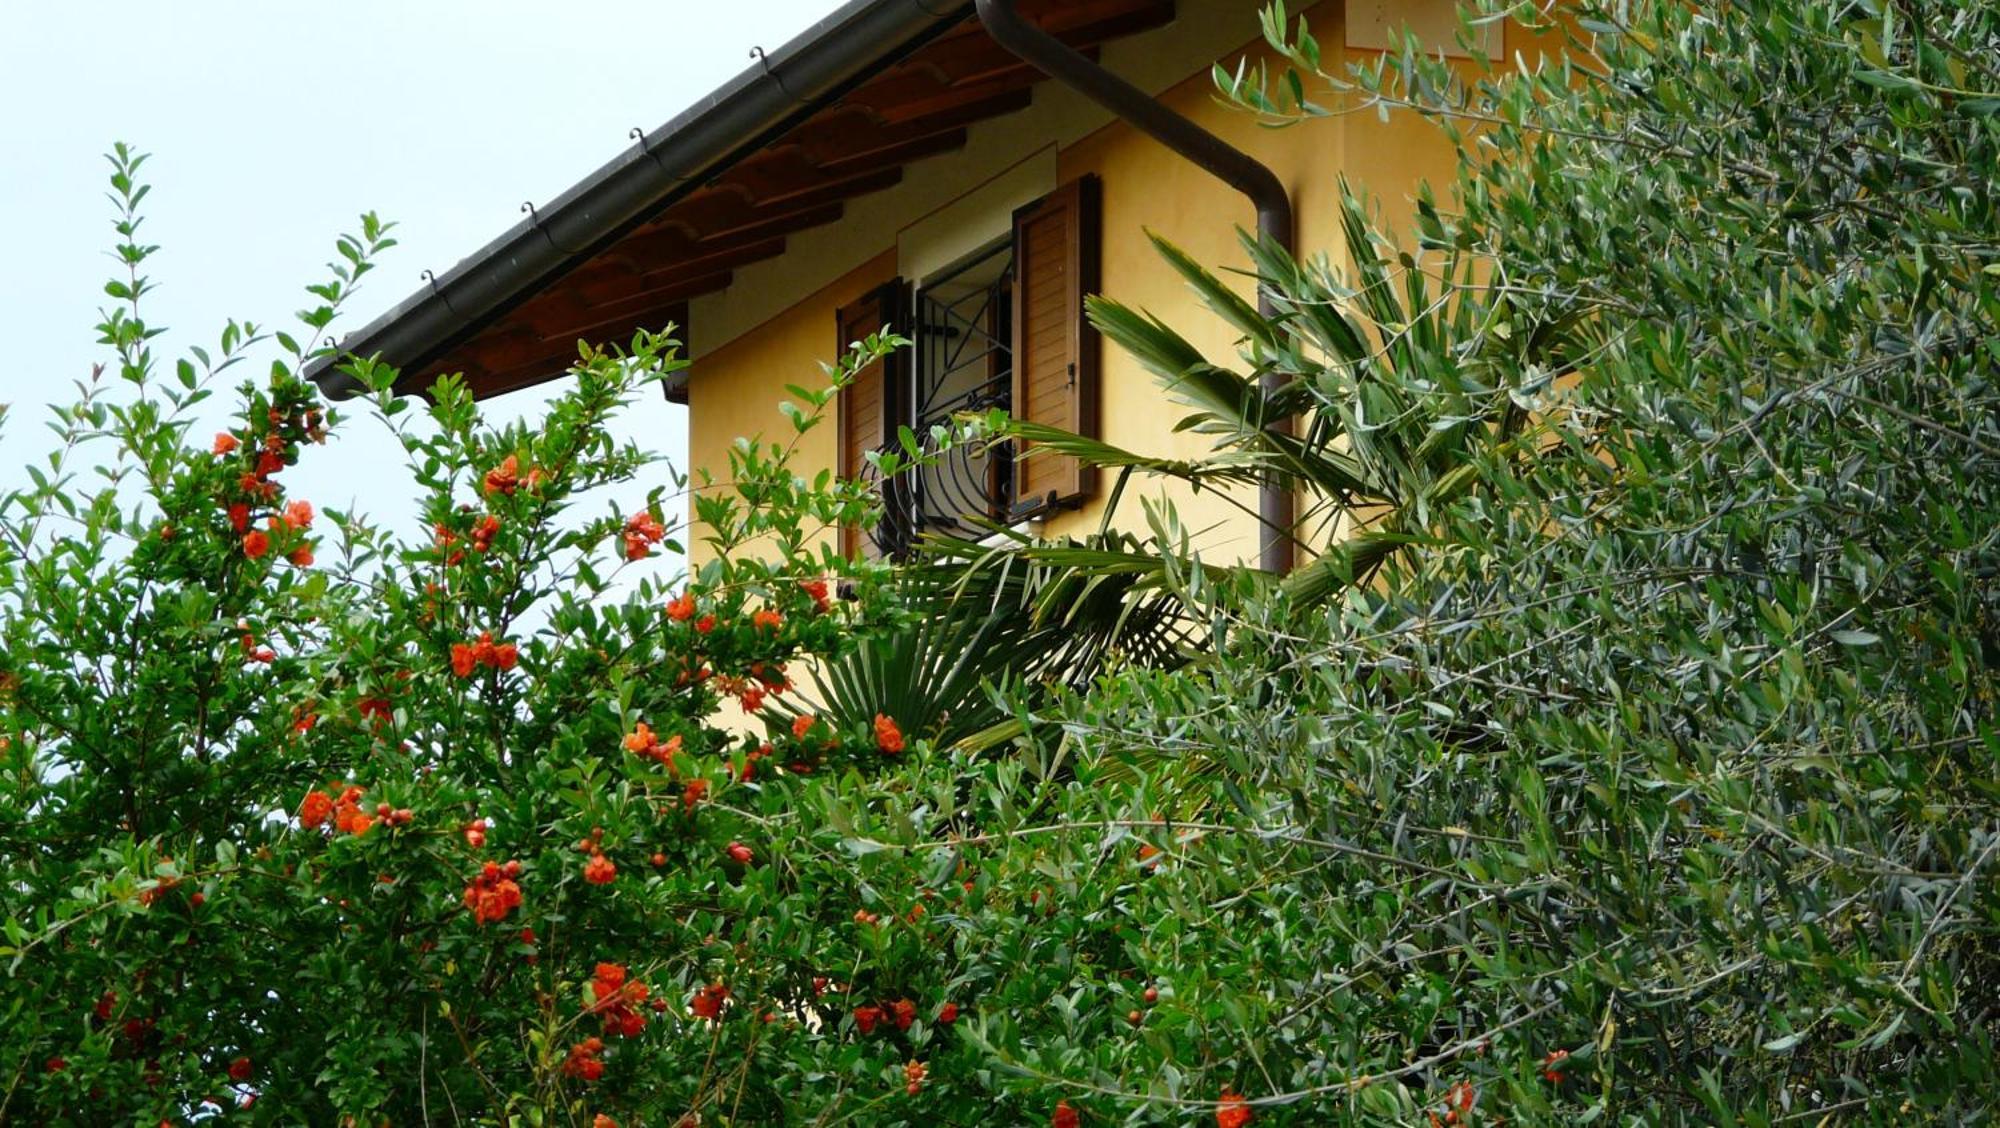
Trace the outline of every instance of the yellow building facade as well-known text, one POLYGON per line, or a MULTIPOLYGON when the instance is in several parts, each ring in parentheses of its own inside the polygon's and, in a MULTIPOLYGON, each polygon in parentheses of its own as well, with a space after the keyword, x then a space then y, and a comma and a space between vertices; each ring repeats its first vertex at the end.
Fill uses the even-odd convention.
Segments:
MULTIPOLYGON (((989 9, 1010 11, 1079 66, 1112 74, 1148 99, 1263 165, 1290 196, 1295 254, 1343 257, 1339 196, 1343 179, 1371 200, 1386 231, 1407 233, 1419 184, 1451 181, 1455 154, 1439 128, 1411 112, 1329 102, 1341 112, 1276 129, 1219 100, 1211 70, 1276 61, 1259 36, 1263 0, 979 0, 847 0, 821 22, 607 164, 342 344, 400 367, 414 388, 454 371, 480 396, 560 378, 580 340, 617 342, 673 322, 692 365, 668 391, 689 408, 688 469, 721 480, 739 438, 791 439, 787 385, 813 385, 849 341, 885 325, 917 342, 842 391, 828 419, 799 442, 794 469, 868 478, 867 454, 966 410, 996 407, 1148 455, 1198 458, 1210 440, 1173 429, 1185 412, 1133 359, 1094 339, 1081 312, 1084 293, 1098 293, 1167 321, 1219 364, 1234 364, 1235 336, 1156 254, 1147 233, 1164 237, 1253 297, 1236 233, 1256 223, 1246 196, 1078 89, 1078 73, 1031 62, 989 9)), ((927 532, 973 533, 996 524, 1049 538, 1089 534, 1103 525, 1111 481, 1058 459, 1017 459, 1001 447, 987 454, 962 450, 884 487, 889 517, 880 527, 826 532, 845 552, 896 553, 927 532)), ((1331 74, 1402 44, 1404 30, 1473 71, 1452 0, 1328 0, 1302 9, 1331 74)), ((1147 498, 1171 502, 1194 550, 1214 562, 1258 559, 1257 499, 1136 480, 1121 495, 1114 525, 1135 528, 1147 498)), ((1543 43, 1512 24, 1481 27, 1478 52, 1502 65, 1535 65, 1543 43)), ((336 396, 357 390, 329 365, 313 375, 336 396)), ((687 538, 695 567, 711 553, 697 526, 687 538)))
MULTIPOLYGON (((1007 234, 1011 212, 1071 181, 1094 176, 1101 187, 1101 293, 1164 318, 1221 364, 1235 359, 1233 331, 1202 310, 1191 290, 1159 259, 1146 234, 1155 231, 1214 269, 1244 263, 1235 232, 1255 225, 1247 198, 1155 140, 1055 82, 1038 83, 1031 107, 979 125, 963 151, 937 156, 910 170, 903 183, 862 201, 841 224, 796 239, 785 255, 742 272, 730 288, 694 299, 689 316, 690 464, 722 477, 738 436, 790 436, 790 425, 776 410, 786 385, 818 381, 821 364, 836 359, 838 312, 856 299, 894 281, 915 282, 1007 234)), ((1254 3, 1187 0, 1167 26, 1105 46, 1100 62, 1176 111, 1274 170, 1292 196, 1298 254, 1341 254, 1338 187, 1343 176, 1372 198, 1389 230, 1407 230, 1419 183, 1448 184, 1456 168, 1451 146, 1436 126, 1402 110, 1383 118, 1371 109, 1274 129, 1219 101, 1210 67, 1266 58, 1254 3)), ((1133 359, 1107 345, 1102 347, 1097 436, 1116 446, 1168 457, 1197 457, 1210 440, 1171 429, 1184 412, 1133 359)), ((1323 46, 1339 45, 1344 59, 1379 51, 1405 23, 1427 42, 1456 47, 1454 6, 1441 0, 1376 3, 1319 3, 1303 13, 1323 46)), ((1230 499, 1149 482, 1139 491, 1172 503, 1197 550, 1213 560, 1254 560, 1258 538, 1253 495, 1230 499)), ((1042 536, 1083 535, 1099 528, 1110 485, 1102 481, 1080 505, 1050 509, 1027 527, 1042 536)), ((800 442, 798 467, 807 473, 837 464, 838 429, 830 418, 800 442)), ((1531 50, 1535 42, 1517 29, 1493 28, 1487 49, 1531 50)), ((1121 499, 1118 523, 1129 526, 1140 518, 1134 484, 1121 499)), ((1255 287, 1237 277, 1246 299, 1255 287)))

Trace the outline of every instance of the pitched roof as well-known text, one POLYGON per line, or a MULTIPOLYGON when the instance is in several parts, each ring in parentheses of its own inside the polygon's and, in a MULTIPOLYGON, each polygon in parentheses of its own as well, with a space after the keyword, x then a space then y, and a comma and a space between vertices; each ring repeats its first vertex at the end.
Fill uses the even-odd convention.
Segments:
MULTIPOLYGON (((376 357, 405 371, 405 387, 422 388, 443 371, 463 371, 474 393, 487 396, 558 375, 575 355, 575 341, 625 338, 636 327, 685 322, 688 299, 729 286, 734 268, 782 254, 788 234, 840 220, 846 200, 896 184, 907 163, 962 147, 970 124, 1024 108, 1040 75, 986 36, 967 3, 932 0, 848 0, 841 8, 659 128, 385 314, 341 341, 342 352, 376 357)), ((1050 33, 1088 54, 1105 41, 1162 25, 1173 18, 1174 0, 1024 0, 1021 11, 1050 33)), ((331 394, 345 397, 360 389, 324 360, 307 372, 331 394)))

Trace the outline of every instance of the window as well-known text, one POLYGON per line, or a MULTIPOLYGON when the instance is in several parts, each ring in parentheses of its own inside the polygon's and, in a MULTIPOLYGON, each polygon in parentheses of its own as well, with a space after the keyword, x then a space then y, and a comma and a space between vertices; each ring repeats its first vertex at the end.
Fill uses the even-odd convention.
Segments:
MULTIPOLYGON (((907 357, 897 352, 855 373, 851 382, 838 395, 836 473, 846 480, 868 478, 875 474, 866 459, 867 452, 883 450, 896 441, 895 422, 899 417, 900 397, 895 395, 907 357)), ((880 287, 837 311, 838 355, 844 355, 851 344, 879 331, 904 332, 907 325, 901 281, 895 281, 880 287)), ((841 529, 840 546, 844 556, 879 556, 896 550, 881 533, 866 535, 858 528, 848 527, 841 529)))
MULTIPOLYGON (((1088 435, 1096 435, 1098 407, 1097 341, 1083 314, 1083 297, 1098 286, 1098 192, 1095 178, 1081 178, 1016 211, 1009 235, 910 287, 899 280, 865 295, 838 313, 841 348, 885 325, 913 339, 915 347, 858 375, 840 397, 837 471, 845 477, 869 477, 866 453, 895 446, 898 426, 907 426, 920 437, 959 414, 1004 408, 1023 418, 1088 435)), ((981 521, 1018 521, 1084 502, 1096 489, 1095 471, 1067 457, 1017 458, 1014 450, 958 448, 888 486, 883 521, 873 530, 843 529, 842 549, 849 554, 900 555, 924 534, 979 535, 981 521)))
MULTIPOLYGON (((1098 383, 1096 335, 1084 317, 1083 298, 1099 288, 1099 192, 1095 177, 1070 182, 1014 216, 1015 256, 1012 399, 1018 417, 1093 437, 1097 435, 1098 383)), ((1072 458, 1035 457, 1014 461, 1014 513, 1021 515, 1079 503, 1096 489, 1095 470, 1072 458)))

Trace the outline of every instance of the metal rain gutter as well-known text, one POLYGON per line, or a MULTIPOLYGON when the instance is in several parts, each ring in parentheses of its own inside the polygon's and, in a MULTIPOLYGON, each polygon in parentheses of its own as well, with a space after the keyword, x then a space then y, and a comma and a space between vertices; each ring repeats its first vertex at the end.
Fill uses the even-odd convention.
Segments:
MULTIPOLYGON (((1246 195, 1256 208, 1258 233, 1291 251, 1294 233, 1292 205, 1284 185, 1270 169, 1022 18, 1015 7, 1015 0, 975 0, 979 19, 991 36, 1014 55, 1091 100, 1246 195)), ((1264 570, 1279 574, 1289 572, 1293 564, 1293 496, 1274 480, 1259 487, 1259 564, 1264 570)), ((1274 317, 1275 307, 1268 289, 1260 286, 1258 308, 1264 317, 1274 317)), ((1269 372, 1261 382, 1267 395, 1283 387, 1282 378, 1269 372)), ((1274 427, 1289 427, 1287 420, 1271 422, 1274 427)))
MULTIPOLYGON (((770 54, 753 51, 759 62, 539 209, 523 206, 529 217, 340 343, 339 356, 378 356, 407 371, 422 367, 511 307, 516 300, 607 245, 677 194, 693 189, 736 155, 753 149, 875 71, 883 60, 964 18, 967 6, 957 0, 853 0, 770 54)), ((337 368, 338 357, 325 357, 310 364, 305 373, 333 398, 348 398, 365 390, 353 377, 337 368)))

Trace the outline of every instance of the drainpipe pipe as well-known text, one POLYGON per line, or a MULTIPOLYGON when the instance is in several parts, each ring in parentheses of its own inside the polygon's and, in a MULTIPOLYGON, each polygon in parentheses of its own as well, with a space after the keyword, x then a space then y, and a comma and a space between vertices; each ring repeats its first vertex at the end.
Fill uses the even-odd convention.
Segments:
MULTIPOLYGON (((1258 233, 1291 251, 1294 237, 1292 209, 1287 190, 1271 170, 1024 19, 1015 8, 1016 0, 976 0, 977 15, 991 37, 1009 52, 1106 109, 1248 197, 1256 209, 1258 233)), ((1258 505, 1261 524, 1258 561, 1264 570, 1283 575, 1293 564, 1293 500, 1290 493, 1274 480, 1260 485, 1258 505)), ((1274 317, 1275 307, 1269 289, 1259 286, 1258 310, 1264 317, 1274 317)), ((1284 384, 1275 373, 1266 373, 1261 386, 1268 395, 1284 384)), ((1270 423, 1276 429, 1289 429, 1289 419, 1270 423)))

